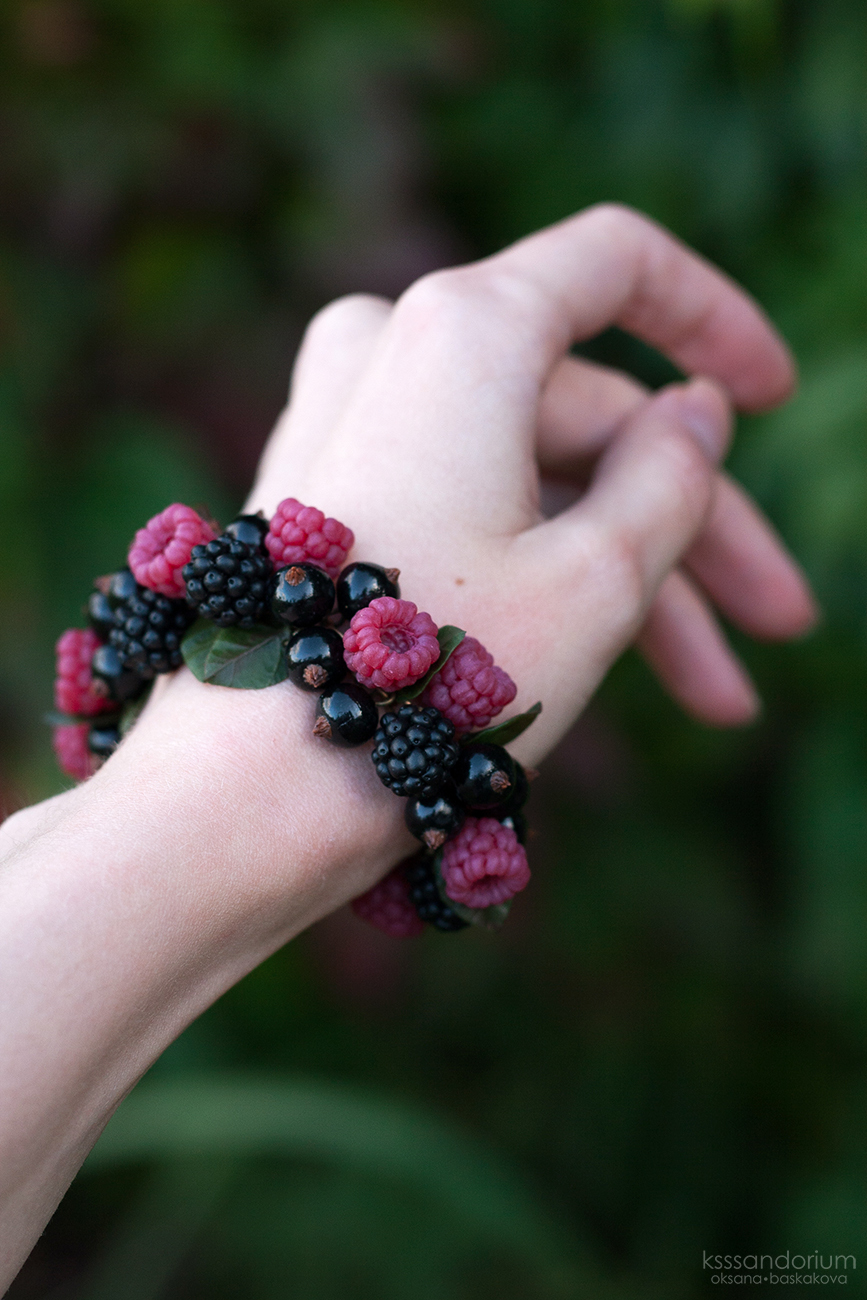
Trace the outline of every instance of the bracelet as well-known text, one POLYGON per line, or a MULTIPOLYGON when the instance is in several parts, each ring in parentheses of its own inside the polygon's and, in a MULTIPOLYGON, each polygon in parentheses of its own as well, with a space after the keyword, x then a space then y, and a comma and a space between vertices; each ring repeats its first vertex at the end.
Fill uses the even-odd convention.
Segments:
POLYGON ((223 530, 186 505, 171 504, 135 534, 126 568, 96 580, 86 608, 89 627, 65 631, 57 643, 56 713, 48 715, 61 768, 79 781, 91 776, 135 723, 155 677, 186 664, 201 682, 239 689, 263 689, 287 679, 317 697, 313 735, 336 745, 352 748, 373 740, 372 759, 380 780, 406 803, 404 820, 423 847, 351 904, 357 915, 393 936, 417 935, 429 924, 442 931, 502 925, 513 897, 529 883, 524 810, 531 775, 504 749, 538 717, 542 704, 495 726, 490 723, 517 694, 514 683, 479 642, 457 627, 442 626, 399 594, 399 570, 364 562, 345 563, 355 539, 349 527, 290 497, 281 502, 270 522, 261 515, 241 515, 223 530))

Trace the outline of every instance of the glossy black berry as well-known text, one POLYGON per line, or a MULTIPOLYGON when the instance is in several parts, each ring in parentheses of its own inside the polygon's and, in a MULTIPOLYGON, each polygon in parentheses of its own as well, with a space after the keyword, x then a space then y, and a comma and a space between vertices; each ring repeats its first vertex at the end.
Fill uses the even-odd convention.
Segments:
POLYGON ((116 648, 111 645, 102 645, 95 650, 91 663, 91 672, 94 680, 110 698, 121 704, 139 695, 146 683, 139 673, 124 667, 116 648))
POLYGON ((364 743, 372 737, 377 727, 378 711, 370 694, 356 682, 350 681, 325 691, 320 695, 317 707, 317 719, 313 729, 315 735, 344 747, 353 747, 364 743))
POLYGON ((333 610, 335 597, 334 584, 331 578, 320 568, 307 562, 279 569, 275 575, 270 588, 270 607, 272 615, 283 623, 299 627, 309 627, 321 622, 333 610))
POLYGON ((168 672, 180 667, 183 662, 180 647, 183 635, 196 615, 184 600, 170 599, 136 583, 136 591, 115 607, 109 642, 117 651, 123 667, 136 672, 142 678, 149 679, 160 673, 168 672))
POLYGON ((458 759, 458 747, 454 740, 454 725, 435 708, 421 708, 414 704, 406 704, 397 711, 384 714, 376 734, 372 757, 378 776, 398 796, 433 800, 449 780, 449 773, 458 759))
POLYGON ((462 746, 453 774, 459 797, 464 806, 473 811, 483 811, 495 809, 507 803, 514 793, 517 780, 514 761, 505 749, 499 746, 482 742, 462 746))
POLYGON ((103 758, 108 758, 117 746, 120 739, 119 729, 115 726, 103 726, 95 723, 90 729, 88 736, 88 747, 93 754, 103 758))
POLYGON ((264 539, 269 529, 269 522, 260 515, 241 515, 226 526, 224 534, 253 547, 260 549, 264 549, 264 539))
POLYGON ((377 565, 366 563, 353 563, 342 570, 336 582, 337 602, 343 618, 348 621, 360 610, 368 606, 372 600, 386 596, 398 598, 400 594, 397 578, 399 571, 385 569, 377 565))
POLYGON ((186 586, 187 599, 200 615, 210 619, 220 627, 236 626, 247 630, 263 619, 268 582, 272 569, 271 563, 258 546, 238 540, 226 533, 218 538, 192 548, 190 561, 181 570, 186 586))
POLYGON ((100 637, 107 639, 113 625, 114 607, 107 594, 97 590, 92 593, 88 600, 87 607, 87 615, 91 626, 100 637))
POLYGON ((512 792, 506 802, 497 808, 495 816, 501 820, 506 816, 520 811, 526 803, 529 795, 529 784, 526 772, 520 763, 513 759, 512 760, 515 771, 515 783, 512 792))
POLYGON ((468 923, 459 916, 441 896, 437 887, 433 859, 427 855, 421 854, 406 864, 404 871, 407 884, 409 897, 420 919, 426 923, 443 932, 456 931, 467 927, 468 923))
POLYGON ((410 799, 405 806, 405 822, 411 833, 419 839, 432 851, 438 849, 458 832, 466 816, 453 793, 449 791, 430 801, 418 799, 410 799))
POLYGON ((108 595, 111 605, 115 607, 135 594, 139 585, 131 572, 127 567, 112 574, 109 583, 108 595))
POLYGON ((344 676, 346 671, 343 653, 343 642, 338 632, 329 628, 302 628, 293 634, 288 644, 286 652, 288 674, 291 681, 303 689, 312 691, 325 689, 339 682, 344 676))

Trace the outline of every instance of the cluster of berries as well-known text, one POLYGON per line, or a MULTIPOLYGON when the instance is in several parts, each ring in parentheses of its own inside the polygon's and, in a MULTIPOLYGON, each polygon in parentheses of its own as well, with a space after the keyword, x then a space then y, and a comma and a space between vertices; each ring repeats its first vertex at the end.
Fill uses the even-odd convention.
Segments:
POLYGON ((198 615, 220 628, 281 635, 282 675, 318 697, 313 734, 344 747, 373 741, 372 759, 382 783, 406 800, 405 823, 425 847, 353 904, 356 913, 391 935, 417 934, 426 922, 443 931, 463 928, 475 915, 504 904, 529 882, 522 808, 527 796, 527 774, 502 746, 486 741, 484 730, 517 692, 513 682, 478 641, 459 632, 449 653, 431 616, 399 596, 398 571, 367 563, 344 564, 354 539, 351 529, 290 497, 281 503, 272 519, 243 514, 218 535, 217 528, 186 505, 172 504, 137 532, 128 556, 128 567, 97 581, 87 606, 89 628, 67 630, 57 643, 57 660, 55 750, 63 770, 77 779, 87 779, 119 743, 121 731, 154 677, 182 665, 184 636, 198 615))

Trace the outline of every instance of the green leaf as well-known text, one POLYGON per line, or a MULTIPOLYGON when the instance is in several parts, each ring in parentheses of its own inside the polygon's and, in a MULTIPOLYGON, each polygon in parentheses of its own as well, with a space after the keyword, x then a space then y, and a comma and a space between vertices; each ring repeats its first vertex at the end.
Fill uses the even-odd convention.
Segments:
POLYGON ((497 725, 478 732, 465 735, 462 739, 462 743, 471 743, 482 742, 495 744, 503 746, 518 738, 535 720, 542 711, 542 702, 537 702, 531 709, 497 725))
POLYGON ((491 1248, 517 1251, 550 1280, 544 1295, 565 1296, 600 1294, 601 1287, 580 1285, 583 1271, 591 1267, 589 1256, 569 1217, 550 1206, 535 1184, 519 1172, 497 1149, 444 1117, 404 1102, 350 1085, 296 1077, 275 1077, 213 1072, 209 1074, 147 1080, 119 1107, 84 1166, 84 1175, 150 1161, 160 1164, 204 1157, 310 1161, 393 1181, 397 1186, 424 1195, 475 1230, 491 1248))
POLYGON ((83 716, 64 713, 56 710, 52 710, 43 714, 43 721, 50 726, 62 726, 77 725, 83 722, 90 722, 92 718, 83 716))
POLYGON ((442 852, 436 854, 434 865, 434 873, 436 885, 441 899, 449 907, 462 919, 471 925, 490 930, 497 930, 502 927, 510 911, 512 900, 482 909, 468 907, 453 900, 446 892, 441 868, 442 852))
POLYGON ((438 629, 437 638, 440 648, 440 655, 424 677, 410 686, 396 693, 393 703, 398 706, 409 702, 421 695, 434 675, 439 672, 465 637, 466 631, 451 625, 446 625, 438 629))
POLYGON ((181 648, 186 664, 200 681, 240 689, 264 689, 286 679, 287 669, 283 647, 284 631, 259 625, 249 630, 219 627, 207 620, 199 619, 184 638, 181 648))

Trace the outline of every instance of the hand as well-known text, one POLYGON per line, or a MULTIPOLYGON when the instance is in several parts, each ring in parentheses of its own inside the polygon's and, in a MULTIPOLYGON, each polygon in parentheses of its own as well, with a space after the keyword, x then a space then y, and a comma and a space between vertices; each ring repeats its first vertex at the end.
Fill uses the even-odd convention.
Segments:
MULTIPOLYGON (((426 277, 395 305, 354 297, 325 310, 312 325, 298 360, 290 405, 269 445, 249 506, 269 510, 290 493, 339 517, 356 531, 355 555, 401 569, 402 591, 440 623, 457 623, 479 638, 519 685, 515 711, 542 699, 544 714, 514 746, 520 758, 534 763, 563 735, 619 651, 637 635, 674 693, 696 712, 719 721, 739 720, 751 709, 750 691, 702 605, 696 581, 740 624, 764 636, 799 632, 814 616, 804 583, 752 507, 715 472, 730 432, 730 402, 752 410, 784 399, 794 382, 789 354, 759 310, 740 290, 649 221, 617 207, 595 208, 475 265, 426 277), (647 398, 631 381, 568 359, 570 345, 614 322, 657 345, 685 370, 709 376, 647 398), (587 483, 581 499, 549 521, 540 511, 539 466, 587 483)), ((378 782, 366 752, 339 751, 312 736, 312 701, 287 683, 259 692, 203 686, 186 670, 160 682, 136 727, 105 766, 85 785, 13 817, 0 830, 0 1143, 0 1284, 8 1280, 118 1101, 182 1027, 274 948, 370 885, 411 848, 399 801, 378 782)))
POLYGON ((270 511, 287 488, 353 524, 357 552, 403 568, 403 590, 441 622, 454 621, 479 636, 522 687, 519 705, 543 698, 547 719, 532 730, 536 747, 570 722, 615 655, 633 636, 673 696, 703 721, 723 725, 749 721, 759 707, 755 689, 718 628, 709 601, 747 632, 769 639, 798 635, 815 621, 815 605, 800 571, 756 508, 732 480, 699 464, 676 407, 685 401, 700 425, 715 426, 705 451, 713 462, 725 451, 726 433, 721 391, 747 410, 773 405, 789 393, 794 380, 791 358, 758 309, 737 287, 649 221, 626 209, 604 207, 591 210, 480 264, 427 277, 392 308, 381 300, 357 297, 332 304, 312 324, 297 362, 291 402, 267 451, 251 504, 270 511), (680 366, 715 377, 722 389, 673 387, 654 399, 627 376, 565 355, 567 347, 616 322, 667 352, 680 366), (539 473, 579 485, 586 491, 577 505, 552 523, 540 524, 539 473), (562 701, 558 668, 570 685, 562 701), (672 433, 679 442, 677 462, 671 456, 672 433), (571 647, 558 661, 555 641, 571 647))

